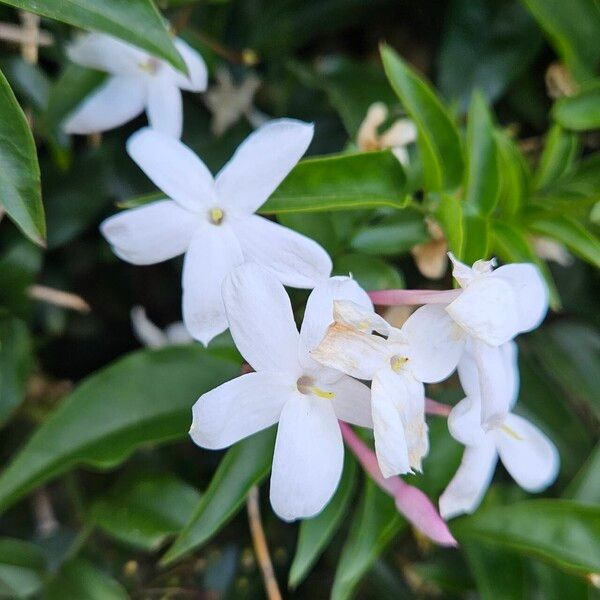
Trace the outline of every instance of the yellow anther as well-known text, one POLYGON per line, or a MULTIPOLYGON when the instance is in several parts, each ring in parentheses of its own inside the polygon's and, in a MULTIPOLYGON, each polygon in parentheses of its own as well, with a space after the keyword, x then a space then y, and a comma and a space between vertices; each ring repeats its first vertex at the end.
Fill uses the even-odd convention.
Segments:
POLYGON ((391 367, 397 374, 401 371, 403 367, 409 359, 406 357, 399 356, 395 356, 391 359, 390 364, 391 362, 391 367))
POLYGON ((252 49, 247 48, 242 51, 242 60, 245 66, 249 66, 250 67, 258 65, 259 59, 258 54, 252 49))
POLYGON ((506 425, 502 425, 501 428, 505 433, 514 439, 519 441, 523 441, 524 438, 522 437, 518 434, 512 429, 506 425))
POLYGON ((209 212, 211 222, 216 225, 219 225, 223 221, 224 215, 223 211, 219 208, 212 208, 209 212))
POLYGON ((310 388, 310 390, 313 394, 321 398, 329 400, 333 399, 335 397, 335 393, 326 391, 321 389, 321 388, 314 386, 310 388))
POLYGON ((154 58, 150 58, 143 63, 139 63, 139 67, 144 71, 150 74, 154 74, 158 70, 159 64, 158 60, 154 58))

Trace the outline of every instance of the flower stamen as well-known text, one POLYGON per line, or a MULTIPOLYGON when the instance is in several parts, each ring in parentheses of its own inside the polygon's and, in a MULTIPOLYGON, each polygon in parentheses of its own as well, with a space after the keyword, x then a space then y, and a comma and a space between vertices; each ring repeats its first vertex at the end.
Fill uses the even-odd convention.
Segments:
POLYGON ((505 433, 514 439, 518 441, 523 441, 524 439, 512 429, 506 425, 502 425, 501 428, 505 433))
POLYGON ((408 357, 399 356, 395 356, 390 359, 390 364, 393 371, 397 373, 401 372, 404 366, 408 361, 408 357))
POLYGON ((314 381, 311 377, 303 376, 298 379, 297 384, 298 391, 305 395, 314 395, 320 398, 330 400, 335 397, 335 393, 328 391, 322 389, 314 385, 314 381))
POLYGON ((222 222, 224 218, 224 212, 219 208, 212 208, 209 212, 210 221, 215 225, 220 225, 222 222))

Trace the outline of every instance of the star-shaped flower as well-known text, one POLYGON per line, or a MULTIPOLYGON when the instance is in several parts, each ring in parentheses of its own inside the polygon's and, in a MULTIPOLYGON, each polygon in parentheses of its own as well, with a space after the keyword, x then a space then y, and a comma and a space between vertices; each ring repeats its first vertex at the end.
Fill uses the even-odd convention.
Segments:
POLYGON ((98 90, 94 91, 66 120, 64 127, 68 133, 85 134, 104 131, 118 127, 131 120, 146 110, 150 125, 155 129, 177 138, 181 137, 183 121, 181 90, 200 92, 207 88, 207 69, 202 57, 181 39, 174 39, 175 46, 187 65, 188 76, 178 71, 168 63, 132 45, 102 33, 89 33, 81 36, 67 48, 67 54, 74 63, 93 69, 109 73, 109 77, 98 90))
POLYGON ((182 310, 184 323, 192 336, 206 345, 216 335, 228 328, 221 293, 222 282, 231 269, 247 261, 257 262, 267 268, 285 285, 301 288, 313 288, 316 283, 329 277, 332 265, 328 254, 313 240, 253 213, 263 204, 305 152, 313 135, 313 126, 287 118, 270 122, 249 136, 214 179, 204 164, 190 149, 172 137, 147 129, 134 134, 128 143, 128 152, 147 175, 169 198, 122 212, 104 221, 100 229, 117 255, 128 262, 139 265, 154 264, 184 253, 182 310))

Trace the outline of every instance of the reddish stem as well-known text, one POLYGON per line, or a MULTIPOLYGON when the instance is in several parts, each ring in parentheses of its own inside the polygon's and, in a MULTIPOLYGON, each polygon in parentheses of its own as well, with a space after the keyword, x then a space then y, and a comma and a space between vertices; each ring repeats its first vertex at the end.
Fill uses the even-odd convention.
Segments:
POLYGON ((407 305, 434 304, 449 304, 460 295, 461 290, 445 290, 441 291, 433 290, 412 290, 397 289, 393 290, 381 290, 367 292, 374 304, 382 306, 407 305))

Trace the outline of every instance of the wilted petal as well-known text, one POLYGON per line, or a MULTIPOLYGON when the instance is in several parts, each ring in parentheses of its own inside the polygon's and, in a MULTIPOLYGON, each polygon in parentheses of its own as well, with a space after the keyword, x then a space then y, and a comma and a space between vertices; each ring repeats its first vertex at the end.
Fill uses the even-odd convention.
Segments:
POLYGON ((383 124, 387 118, 388 112, 387 106, 381 102, 375 102, 369 106, 367 113, 358 130, 357 135, 357 145, 361 150, 366 151, 376 150, 380 148, 378 130, 379 126, 383 124))
POLYGON ((63 124, 64 131, 73 134, 87 134, 105 131, 118 127, 138 116, 144 110, 147 94, 145 86, 141 80, 123 75, 111 76, 96 90, 91 93, 69 116, 63 124))
POLYGON ((227 209, 246 215, 253 213, 264 203, 300 159, 307 149, 312 139, 314 130, 313 125, 292 119, 278 119, 269 122, 255 131, 240 145, 231 159, 220 171, 216 179, 217 193, 227 209))
POLYGON ((164 331, 169 345, 183 345, 191 343, 193 339, 190 335, 183 322, 175 322, 165 327, 164 331))
POLYGON ((332 384, 328 384, 328 389, 332 391, 335 395, 331 401, 337 418, 351 424, 369 428, 373 427, 371 407, 371 391, 365 384, 345 375, 336 382, 332 384))
POLYGON ((399 119, 393 123, 391 127, 381 135, 379 139, 382 148, 391 148, 405 146, 416 141, 417 137, 417 129, 413 121, 409 119, 399 119))
POLYGON ((148 98, 147 111, 149 123, 154 130, 158 131, 177 139, 181 137, 183 125, 183 110, 181 92, 177 86, 163 80, 159 80, 148 86, 148 98))
POLYGON ((453 438, 465 445, 470 446, 475 446, 484 442, 486 438, 486 434, 481 426, 481 401, 478 395, 476 396, 469 396, 456 404, 452 409, 448 417, 448 428, 453 438))
POLYGON ((343 444, 340 429, 332 406, 329 400, 299 394, 287 401, 281 414, 275 447, 272 470, 270 493, 271 504, 275 512, 283 519, 289 521, 302 518, 309 518, 319 513, 331 499, 340 480, 343 464, 343 444))
POLYGON ((100 226, 101 233, 111 245, 115 253, 124 260, 133 264, 146 265, 164 261, 184 253, 187 249, 197 228, 189 212, 184 210, 171 200, 163 200, 124 211, 106 219, 100 226))
POLYGON ((340 299, 333 302, 333 311, 334 321, 342 323, 353 327, 365 333, 377 332, 382 336, 388 337, 393 329, 386 321, 371 308, 349 299, 340 299))
POLYGON ((245 374, 221 385, 200 397, 193 407, 193 419, 190 435, 195 443, 202 447, 212 449, 221 449, 229 446, 244 438, 272 425, 278 421, 284 404, 296 393, 295 384, 281 374, 269 372, 245 374))
POLYGON ((144 346, 152 348, 159 348, 168 345, 167 335, 149 319, 143 306, 134 306, 130 313, 133 331, 135 335, 144 346))
POLYGON ((472 268, 467 265, 456 258, 452 252, 448 252, 448 256, 452 263, 453 267, 452 275, 456 280, 462 288, 466 288, 476 276, 472 268))
POLYGON ((247 260, 255 262, 268 269, 285 285, 300 288, 312 288, 318 283, 329 277, 332 267, 331 259, 325 250, 313 240, 299 233, 256 215, 251 216, 232 222, 247 260))
POLYGON ((538 492, 549 486, 555 480, 558 473, 560 459, 556 448, 552 442, 546 435, 530 422, 517 415, 510 414, 500 428, 494 432, 498 452, 505 467, 520 487, 530 492, 538 492))
POLYGON ((176 38, 174 41, 175 46, 185 62, 188 70, 188 77, 182 73, 173 69, 173 81, 179 88, 187 91, 200 92, 206 90, 208 81, 207 67, 201 55, 180 38, 176 38))

